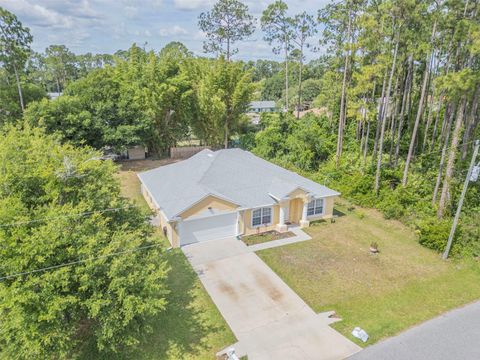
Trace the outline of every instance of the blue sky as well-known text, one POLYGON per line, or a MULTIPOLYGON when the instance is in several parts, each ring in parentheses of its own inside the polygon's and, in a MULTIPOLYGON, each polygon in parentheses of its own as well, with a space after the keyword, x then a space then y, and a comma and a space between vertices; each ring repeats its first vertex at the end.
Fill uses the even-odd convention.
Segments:
MULTIPOLYGON (((182 42, 197 55, 203 54, 202 45, 205 35, 199 31, 197 24, 199 14, 210 9, 215 1, 208 0, 67 0, 0 0, 0 6, 16 14, 25 26, 29 27, 34 38, 33 49, 42 52, 49 44, 63 44, 76 53, 112 53, 119 49, 126 49, 134 42, 141 46, 146 43, 146 49, 160 50, 167 43, 174 40, 182 42)), ((254 60, 258 58, 281 59, 278 55, 273 54, 269 45, 263 41, 261 31, 257 30, 249 40, 238 44, 240 50, 235 59, 254 60)), ((316 14, 318 9, 326 4, 329 0, 287 0, 291 14, 307 11, 312 14, 316 14)), ((271 1, 257 0, 244 1, 249 7, 251 13, 257 18, 271 1)), ((307 58, 313 58, 315 54, 310 54, 307 58)))

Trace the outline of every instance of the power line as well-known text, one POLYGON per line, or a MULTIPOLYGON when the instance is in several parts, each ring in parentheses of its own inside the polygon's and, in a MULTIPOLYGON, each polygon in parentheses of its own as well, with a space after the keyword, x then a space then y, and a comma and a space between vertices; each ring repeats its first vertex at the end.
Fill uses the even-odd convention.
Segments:
POLYGON ((134 249, 124 250, 100 256, 70 262, 43 268, 33 270, 24 272, 15 273, 1 277, 0 276, 0 281, 29 274, 47 271, 69 266, 81 264, 90 261, 106 258, 123 254, 127 253, 131 253, 156 247, 163 245, 161 244, 151 244, 153 245, 148 245, 140 247, 134 249))
POLYGON ((62 218, 79 217, 92 215, 96 213, 101 213, 118 211, 124 209, 135 207, 137 205, 128 205, 128 206, 113 208, 106 208, 106 209, 90 211, 76 214, 71 214, 58 216, 41 218, 32 220, 15 222, 12 223, 0 224, 0 228, 10 227, 17 226, 26 225, 31 223, 35 223, 62 218))
MULTIPOLYGON (((475 140, 473 140, 466 143, 462 143, 455 146, 448 147, 444 150, 446 151, 451 150, 451 149, 460 147, 462 146, 471 144, 475 142, 475 140)), ((440 153, 444 151, 443 149, 438 150, 424 153, 420 153, 416 156, 419 157, 424 156, 432 154, 440 153)))

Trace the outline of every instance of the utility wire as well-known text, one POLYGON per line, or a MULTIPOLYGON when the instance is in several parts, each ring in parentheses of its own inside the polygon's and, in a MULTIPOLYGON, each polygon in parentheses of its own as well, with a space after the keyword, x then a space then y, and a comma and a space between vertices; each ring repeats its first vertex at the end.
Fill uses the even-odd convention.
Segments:
POLYGON ((52 217, 48 217, 37 219, 25 221, 14 222, 12 223, 0 224, 0 228, 10 227, 30 224, 31 223, 35 223, 62 218, 79 217, 92 215, 96 213, 115 212, 124 209, 135 207, 135 205, 128 205, 128 206, 113 208, 108 208, 100 210, 96 210, 75 214, 71 214, 52 217))
MULTIPOLYGON (((475 140, 473 140, 466 143, 462 143, 457 145, 458 146, 451 146, 446 148, 445 151, 447 151, 453 148, 461 147, 462 146, 471 144, 475 142, 475 140)), ((416 156, 419 157, 427 155, 439 153, 443 152, 443 147, 442 149, 425 153, 421 153, 416 156)))
POLYGON ((86 262, 110 257, 128 253, 131 253, 156 247, 163 245, 161 244, 151 244, 153 245, 148 245, 140 247, 134 249, 124 250, 100 256, 87 258, 88 259, 79 260, 52 266, 33 270, 24 272, 15 273, 1 277, 0 276, 0 281, 12 278, 30 274, 34 273, 43 272, 60 268, 70 266, 81 264, 86 262))

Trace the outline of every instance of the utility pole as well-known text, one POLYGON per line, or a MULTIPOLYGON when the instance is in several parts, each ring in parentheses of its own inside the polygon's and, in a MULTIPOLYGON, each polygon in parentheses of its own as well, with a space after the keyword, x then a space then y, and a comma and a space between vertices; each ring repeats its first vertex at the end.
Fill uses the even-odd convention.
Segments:
POLYGON ((473 155, 465 181, 459 202, 449 236, 446 248, 442 257, 445 261, 448 257, 452 245, 453 239, 460 215, 463 204, 464 199, 472 173, 478 153, 480 144, 480 140, 476 140, 473 155))

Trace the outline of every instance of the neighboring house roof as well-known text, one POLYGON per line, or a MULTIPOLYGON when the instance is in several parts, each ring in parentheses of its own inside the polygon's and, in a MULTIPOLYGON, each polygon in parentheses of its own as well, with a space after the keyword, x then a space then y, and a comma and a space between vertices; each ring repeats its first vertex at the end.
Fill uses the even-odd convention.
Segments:
POLYGON ((214 152, 206 149, 186 160, 143 172, 138 175, 141 181, 147 188, 168 219, 172 219, 209 195, 218 197, 244 208, 253 208, 266 205, 270 205, 283 198, 298 188, 302 189, 317 197, 322 197, 339 195, 339 193, 326 187, 260 158, 249 152, 239 149, 227 149, 214 152))
POLYGON ((48 97, 52 100, 53 100, 57 98, 62 95, 62 92, 47 92, 48 97))
POLYGON ((275 102, 276 101, 254 101, 250 103, 250 108, 255 109, 259 109, 274 108, 276 107, 275 102))

